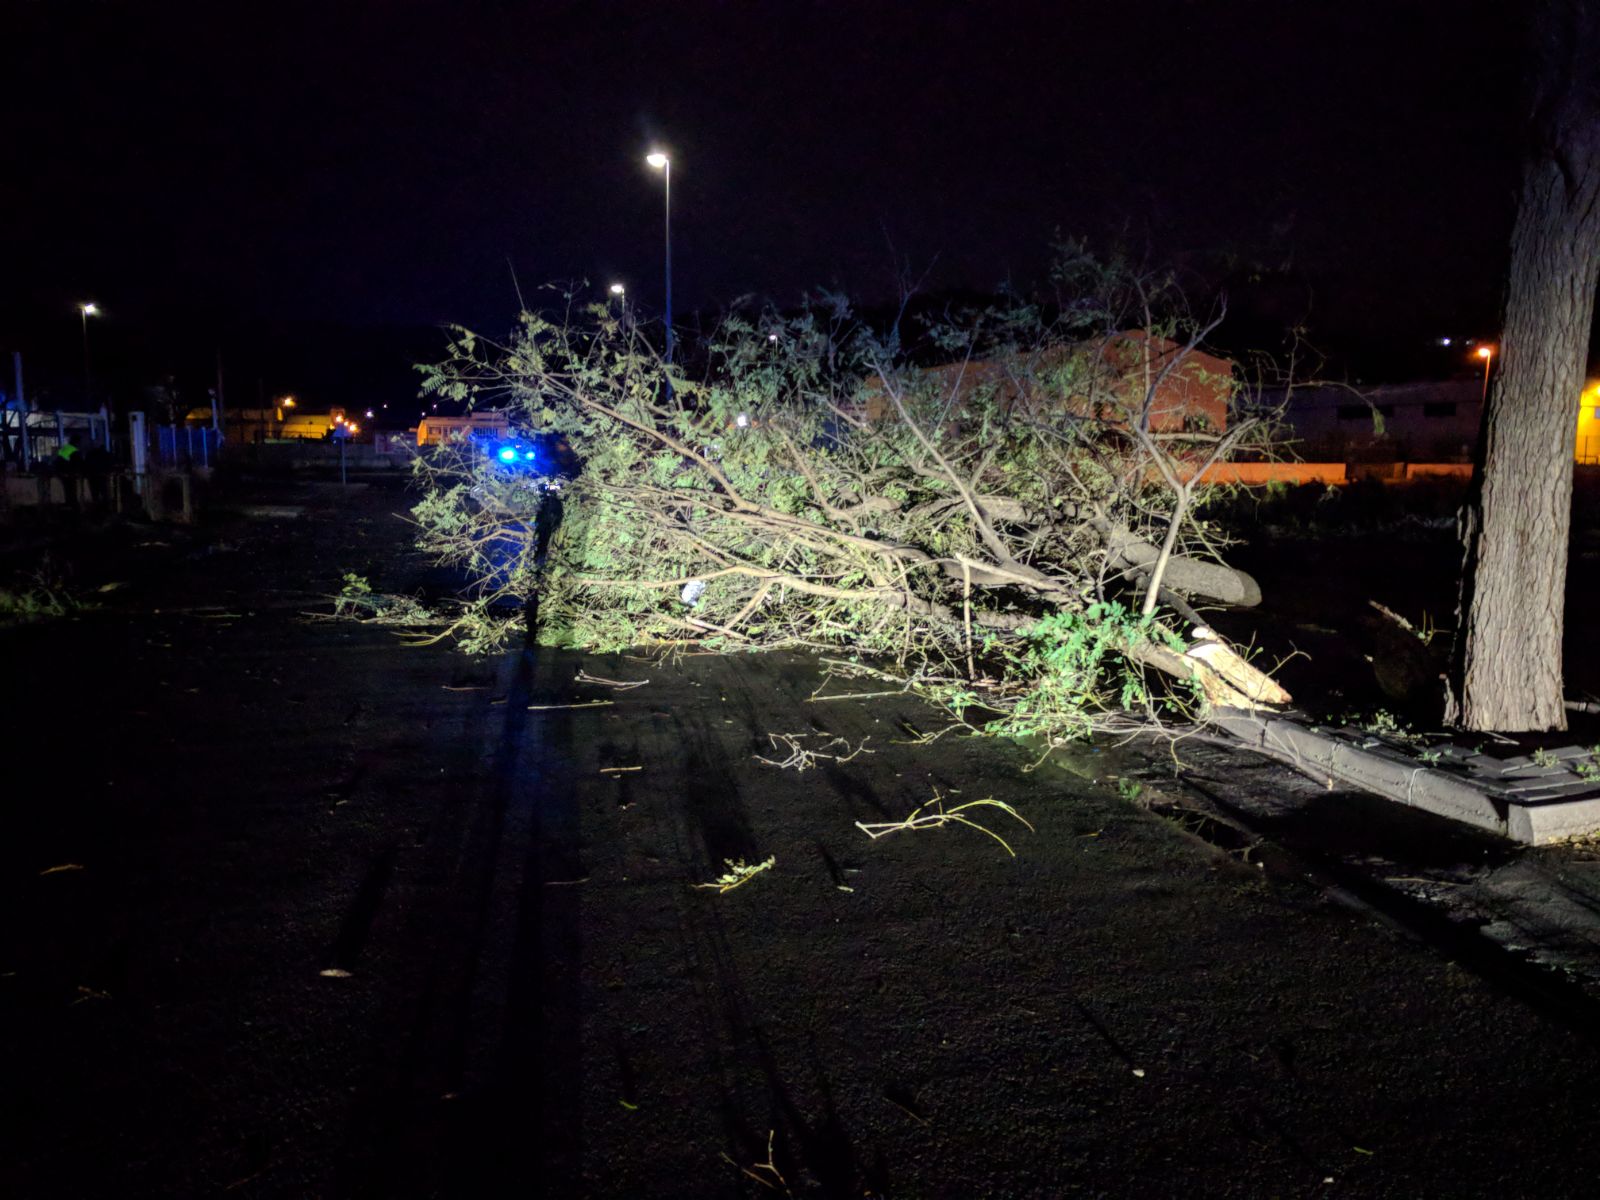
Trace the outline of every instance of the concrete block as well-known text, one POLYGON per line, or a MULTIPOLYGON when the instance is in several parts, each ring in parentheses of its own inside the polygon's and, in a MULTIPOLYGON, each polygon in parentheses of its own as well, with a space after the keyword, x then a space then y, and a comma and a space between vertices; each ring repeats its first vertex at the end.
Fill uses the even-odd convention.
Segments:
MULTIPOLYGON (((1563 768, 1540 768, 1527 759, 1488 762, 1501 769, 1510 766, 1513 776, 1481 769, 1467 777, 1388 752, 1283 718, 1230 710, 1217 714, 1216 723, 1246 745, 1293 764, 1311 775, 1336 779, 1380 796, 1530 844, 1541 844, 1600 831, 1600 789, 1563 768)), ((1476 767, 1480 755, 1469 760, 1476 767)))
POLYGON ((1512 805, 1509 813, 1507 834, 1514 840, 1533 845, 1547 844, 1568 838, 1591 835, 1600 832, 1600 795, 1586 798, 1560 798, 1541 803, 1520 803, 1512 805))

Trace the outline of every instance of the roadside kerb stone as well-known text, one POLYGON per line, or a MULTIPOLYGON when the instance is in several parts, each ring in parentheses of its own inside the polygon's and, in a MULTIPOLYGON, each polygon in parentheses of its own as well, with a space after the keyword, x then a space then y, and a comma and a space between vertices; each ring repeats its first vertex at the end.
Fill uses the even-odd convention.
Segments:
POLYGON ((1600 831, 1600 787, 1561 768, 1540 767, 1529 760, 1472 762, 1468 776, 1421 762, 1388 744, 1360 745, 1346 736, 1301 724, 1289 718, 1237 710, 1223 710, 1216 715, 1216 725, 1248 746, 1318 778, 1345 783, 1394 801, 1490 831, 1524 844, 1545 844, 1600 831))

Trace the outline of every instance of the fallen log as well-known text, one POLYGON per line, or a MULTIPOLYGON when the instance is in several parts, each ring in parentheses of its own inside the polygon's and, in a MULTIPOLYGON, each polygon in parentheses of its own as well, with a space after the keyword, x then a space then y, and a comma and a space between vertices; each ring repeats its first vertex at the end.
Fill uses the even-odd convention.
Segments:
MULTIPOLYGON (((1174 555, 1168 559, 1162 578, 1163 586, 1184 594, 1200 596, 1238 607, 1253 607, 1260 604, 1262 595, 1259 585, 1249 573, 1225 565, 1188 557, 1174 555)), ((1102 529, 1096 528, 1104 537, 1108 557, 1114 565, 1140 573, 1149 573, 1160 556, 1160 550, 1124 528, 1112 525, 1102 529)))
MULTIPOLYGON (((1260 604, 1262 595, 1259 585, 1248 573, 1223 564, 1174 554, 1168 561, 1163 577, 1163 586, 1181 594, 1198 596, 1238 607, 1253 607, 1260 604)), ((1102 517, 1094 517, 1085 513, 1086 522, 1101 538, 1112 566, 1146 576, 1160 557, 1160 549, 1123 526, 1102 517)), ((1033 511, 1020 502, 1007 497, 984 495, 977 498, 987 514, 1006 523, 1037 527, 1075 514, 1075 507, 1054 516, 1033 511)))

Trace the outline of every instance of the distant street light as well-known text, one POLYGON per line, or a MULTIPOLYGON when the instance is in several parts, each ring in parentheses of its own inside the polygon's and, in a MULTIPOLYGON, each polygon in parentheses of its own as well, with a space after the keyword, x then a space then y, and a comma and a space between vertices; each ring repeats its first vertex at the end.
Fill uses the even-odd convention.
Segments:
POLYGON ((94 302, 84 302, 79 305, 82 327, 82 340, 85 384, 84 397, 86 410, 93 407, 92 402, 91 371, 89 345, 87 331, 88 317, 100 315, 100 311, 94 302))
POLYGON ((609 288, 610 294, 620 299, 625 296, 626 290, 624 285, 620 283, 612 283, 609 288))
POLYGON ((664 223, 665 237, 665 358, 670 363, 673 353, 672 286, 672 266, 670 212, 670 158, 662 151, 652 151, 646 158, 647 165, 664 173, 665 217, 664 223))
POLYGON ((1493 347, 1486 345, 1480 345, 1475 354, 1484 360, 1484 372, 1481 402, 1486 403, 1490 372, 1494 351, 1493 347))

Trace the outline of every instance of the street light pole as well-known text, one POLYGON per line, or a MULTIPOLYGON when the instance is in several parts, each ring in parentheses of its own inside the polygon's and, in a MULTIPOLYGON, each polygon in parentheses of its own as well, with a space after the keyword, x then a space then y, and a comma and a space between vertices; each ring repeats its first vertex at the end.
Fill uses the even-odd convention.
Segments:
POLYGON ((91 370, 87 326, 88 316, 97 315, 99 311, 96 304, 91 301, 79 304, 82 327, 82 341, 85 384, 84 399, 86 411, 92 408, 91 370))
POLYGON ((663 152, 655 151, 648 155, 646 161, 652 167, 663 172, 665 200, 664 232, 665 236, 665 347, 665 357, 667 362, 671 363, 673 352, 671 224, 670 219, 670 157, 663 152))

